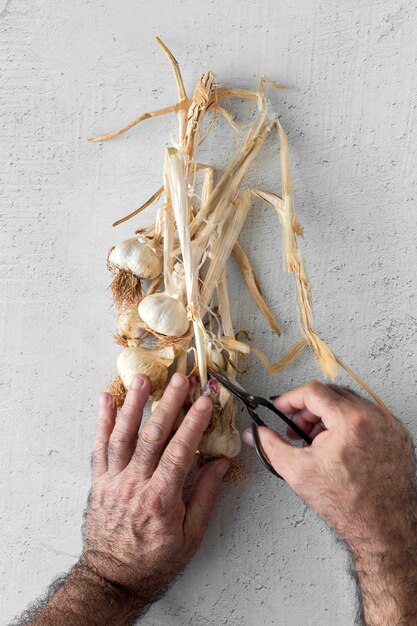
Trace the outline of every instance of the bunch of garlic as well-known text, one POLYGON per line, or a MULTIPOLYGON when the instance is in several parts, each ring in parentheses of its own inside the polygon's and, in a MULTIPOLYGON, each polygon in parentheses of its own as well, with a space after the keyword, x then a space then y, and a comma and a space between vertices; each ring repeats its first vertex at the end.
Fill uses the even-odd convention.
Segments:
POLYGON ((142 373, 149 377, 152 389, 151 393, 154 400, 160 399, 168 376, 168 368, 173 362, 175 358, 174 342, 186 334, 190 325, 187 310, 183 302, 185 294, 183 266, 181 262, 175 263, 170 280, 170 293, 159 291, 143 295, 141 281, 162 278, 163 264, 159 246, 151 239, 143 235, 138 235, 133 238, 125 240, 115 245, 110 251, 108 257, 108 267, 115 275, 113 286, 114 300, 119 309, 117 342, 125 347, 118 357, 117 366, 119 377, 118 391, 123 388, 127 391, 135 374, 142 373), (160 348, 161 343, 166 347, 160 348))
POLYGON ((233 460, 240 450, 240 436, 234 425, 233 399, 229 391, 208 378, 208 365, 223 369, 234 379, 238 371, 238 356, 253 353, 259 357, 269 372, 276 374, 288 366, 309 343, 313 348, 323 372, 333 378, 339 365, 385 409, 389 410, 375 393, 327 347, 313 329, 310 287, 298 243, 302 230, 294 211, 288 140, 277 114, 269 112, 269 102, 265 93, 266 84, 278 89, 282 86, 265 77, 261 78, 256 91, 218 86, 210 69, 201 75, 192 95, 188 97, 177 60, 158 37, 157 41, 172 65, 178 90, 178 100, 171 106, 141 115, 122 129, 89 139, 99 142, 122 134, 143 120, 154 118, 166 113, 176 113, 179 125, 178 141, 166 149, 162 186, 140 207, 114 224, 124 223, 161 198, 155 221, 134 236, 115 245, 108 255, 108 266, 114 275, 111 286, 115 303, 119 311, 117 342, 124 346, 117 363, 119 375, 112 383, 112 395, 119 408, 134 375, 142 372, 150 377, 154 400, 161 397, 167 380, 169 367, 189 375, 191 382, 190 402, 204 392, 213 399, 213 417, 200 445, 201 460, 223 455, 233 460), (294 274, 304 336, 276 363, 272 365, 260 350, 236 340, 231 312, 226 265, 230 254, 234 253, 248 289, 273 332, 279 336, 281 329, 265 300, 249 260, 238 239, 253 201, 259 199, 271 206, 277 214, 282 226, 285 269, 294 274), (214 113, 209 130, 216 117, 223 116, 236 129, 232 116, 222 105, 223 97, 247 98, 257 104, 257 112, 229 163, 218 178, 214 168, 197 154, 209 131, 202 133, 207 113, 214 113), (271 132, 277 132, 280 144, 282 196, 244 184, 248 170, 271 132), (204 175, 200 192, 199 172, 204 175), (150 285, 141 285, 146 281, 152 281, 150 285))

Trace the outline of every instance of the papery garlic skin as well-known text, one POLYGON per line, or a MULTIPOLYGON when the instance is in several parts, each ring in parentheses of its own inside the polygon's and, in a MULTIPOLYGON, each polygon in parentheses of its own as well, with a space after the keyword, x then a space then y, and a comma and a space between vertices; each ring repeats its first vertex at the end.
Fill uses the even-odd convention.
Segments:
POLYGON ((177 261, 174 265, 172 274, 170 276, 169 285, 165 285, 165 292, 173 298, 180 300, 185 303, 186 299, 186 286, 185 281, 184 268, 183 263, 177 261))
POLYGON ((225 425, 219 424, 212 432, 204 434, 199 446, 199 452, 209 457, 221 457, 234 458, 239 454, 241 447, 241 438, 239 433, 235 427, 231 425, 225 425))
POLYGON ((225 369, 225 364, 226 366, 225 360, 223 355, 220 351, 216 349, 212 349, 210 352, 210 356, 211 362, 214 367, 214 368, 225 369))
POLYGON ((118 316, 118 328, 120 335, 129 339, 141 339, 145 337, 147 333, 143 326, 143 323, 138 314, 138 308, 136 304, 129 307, 118 316))
POLYGON ((219 393, 219 397, 218 400, 220 405, 224 408, 230 400, 232 396, 232 393, 222 385, 221 385, 219 393))
POLYGON ((153 350, 140 347, 128 347, 123 349, 118 358, 117 363, 118 374, 121 378, 126 389, 130 387, 132 380, 136 374, 145 374, 150 379, 151 387, 151 395, 155 400, 159 399, 162 395, 168 374, 168 366, 174 361, 174 354, 173 350, 153 350))
POLYGON ((241 447, 241 438, 239 433, 234 424, 234 410, 233 399, 226 406, 222 407, 215 402, 213 408, 212 420, 214 419, 213 428, 205 432, 199 445, 199 452, 208 457, 221 457, 234 458, 239 454, 241 447))
POLYGON ((158 277, 162 272, 163 263, 161 258, 155 251, 145 237, 141 236, 125 240, 117 244, 111 249, 108 259, 109 267, 113 270, 123 270, 128 271, 137 276, 144 279, 153 279, 158 277))
POLYGON ((173 298, 164 292, 161 292, 149 295, 142 299, 138 307, 139 316, 149 329, 160 334, 172 337, 182 337, 188 330, 189 326, 189 322, 186 309, 182 302, 173 298))

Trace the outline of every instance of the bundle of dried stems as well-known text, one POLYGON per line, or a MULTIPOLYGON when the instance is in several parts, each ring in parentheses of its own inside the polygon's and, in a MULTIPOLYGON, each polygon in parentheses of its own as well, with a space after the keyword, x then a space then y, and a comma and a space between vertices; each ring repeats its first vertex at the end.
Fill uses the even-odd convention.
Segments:
MULTIPOLYGON (((235 460, 240 451, 240 436, 235 426, 233 399, 229 392, 207 377, 207 365, 223 367, 233 379, 238 371, 239 359, 250 353, 255 354, 270 373, 275 374, 287 367, 307 346, 311 347, 324 374, 333 380, 340 366, 384 408, 383 403, 369 387, 337 357, 315 332, 313 326, 310 286, 298 243, 303 231, 294 211, 288 140, 278 117, 271 112, 264 91, 265 84, 281 90, 280 85, 262 76, 256 91, 217 86, 211 70, 202 75, 190 99, 187 95, 178 63, 163 42, 157 37, 157 42, 171 63, 177 86, 178 100, 174 105, 141 115, 121 130, 91 138, 88 141, 102 141, 122 134, 144 120, 174 112, 178 118, 179 132, 177 144, 166 151, 162 186, 140 207, 114 224, 118 225, 134 217, 153 203, 162 199, 154 224, 137 230, 133 237, 114 246, 108 256, 108 266, 114 275, 111 287, 119 315, 116 341, 124 347, 118 359, 118 377, 109 385, 116 404, 120 407, 133 376, 141 371, 150 377, 154 401, 161 397, 169 373, 179 371, 189 376, 192 383, 189 401, 193 401, 202 393, 210 395, 214 406, 212 421, 200 445, 200 461, 222 456, 235 460), (238 238, 254 200, 264 201, 275 210, 282 227, 284 266, 295 278, 303 337, 275 364, 270 363, 262 351, 235 338, 228 288, 226 264, 231 252, 235 255, 250 294, 275 335, 281 335, 281 328, 265 301, 260 285, 238 238), (201 128, 207 113, 213 114, 208 133, 217 117, 222 116, 233 128, 237 128, 230 114, 221 104, 226 97, 251 100, 257 105, 257 114, 220 178, 215 183, 214 168, 197 160, 197 152, 207 135, 201 137, 201 128), (282 195, 242 186, 247 172, 271 131, 276 133, 280 148, 282 195), (201 193, 196 194, 196 181, 199 171, 203 174, 201 193)), ((241 475, 237 459, 231 469, 231 478, 241 475)))

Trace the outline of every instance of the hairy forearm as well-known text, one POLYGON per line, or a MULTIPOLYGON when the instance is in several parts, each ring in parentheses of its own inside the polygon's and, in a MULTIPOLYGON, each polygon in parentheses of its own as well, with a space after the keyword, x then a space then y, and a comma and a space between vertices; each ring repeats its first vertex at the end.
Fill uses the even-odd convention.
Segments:
POLYGON ((31 611, 19 623, 34 626, 102 626, 107 623, 116 626, 130 626, 143 613, 148 603, 142 600, 125 588, 104 578, 92 569, 79 562, 63 580, 54 587, 50 596, 37 610, 31 611))
POLYGON ((381 528, 381 532, 367 541, 363 539, 352 542, 351 546, 353 558, 360 590, 364 621, 367 626, 384 626, 388 625, 415 626, 417 622, 417 541, 416 533, 417 522, 417 511, 398 511, 399 524, 392 527, 387 519, 387 526, 381 528))

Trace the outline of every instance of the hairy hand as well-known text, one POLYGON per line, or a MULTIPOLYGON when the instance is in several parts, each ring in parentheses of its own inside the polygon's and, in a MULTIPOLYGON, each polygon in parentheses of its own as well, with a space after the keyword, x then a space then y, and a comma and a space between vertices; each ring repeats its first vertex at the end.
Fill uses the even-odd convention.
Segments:
MULTIPOLYGON (((325 520, 353 546, 371 541, 374 548, 380 543, 390 541, 395 534, 400 539, 403 525, 408 529, 409 520, 415 520, 416 506, 416 493, 414 477, 414 455, 410 437, 398 420, 372 403, 342 388, 317 382, 311 382, 304 386, 286 393, 275 400, 275 406, 282 411, 293 416, 293 420, 314 439, 311 447, 296 448, 272 431, 261 427, 259 432, 262 445, 273 466, 296 492, 325 520)), ((244 439, 250 444, 250 431, 244 433, 244 439)), ((296 435, 288 430, 288 436, 297 439, 296 435)))
POLYGON ((150 386, 146 376, 137 376, 132 383, 123 406, 116 419, 116 413, 110 394, 102 393, 93 458, 93 481, 85 528, 85 543, 81 564, 107 581, 127 589, 137 598, 139 605, 144 606, 156 598, 187 564, 199 545, 229 463, 224 460, 215 461, 203 467, 198 474, 187 501, 183 500, 183 487, 192 465, 199 442, 208 425, 211 414, 211 401, 204 397, 199 398, 186 415, 175 435, 171 437, 178 414, 187 397, 189 389, 188 379, 180 374, 175 374, 160 401, 138 436, 143 410, 149 396, 150 386))
MULTIPOLYGON (((417 599, 415 592, 417 584, 417 510, 414 455, 411 439, 400 422, 389 413, 343 388, 313 382, 284 394, 275 401, 277 408, 293 416, 294 421, 313 438, 311 447, 296 448, 268 428, 261 428, 259 433, 262 446, 274 467, 300 496, 347 541, 351 548, 360 589, 362 617, 366 626, 384 626, 393 624, 416 625, 417 599)), ((250 431, 244 433, 244 439, 249 443, 250 431)), ((288 437, 297 438, 291 431, 287 431, 288 437)))

